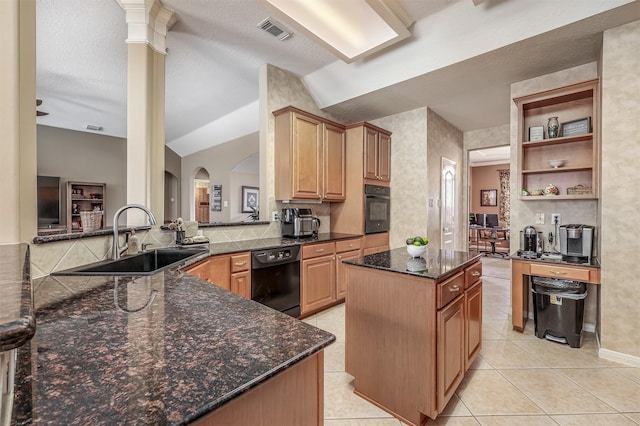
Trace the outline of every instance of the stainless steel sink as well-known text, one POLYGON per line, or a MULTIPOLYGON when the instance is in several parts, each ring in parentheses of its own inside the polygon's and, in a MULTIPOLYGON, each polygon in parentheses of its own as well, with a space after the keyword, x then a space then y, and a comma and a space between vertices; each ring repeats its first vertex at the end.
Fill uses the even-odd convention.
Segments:
POLYGON ((157 249, 130 256, 125 257, 115 260, 104 261, 56 272, 50 273, 53 275, 149 275, 180 264, 194 257, 207 253, 209 249, 199 248, 173 248, 171 249, 157 249))

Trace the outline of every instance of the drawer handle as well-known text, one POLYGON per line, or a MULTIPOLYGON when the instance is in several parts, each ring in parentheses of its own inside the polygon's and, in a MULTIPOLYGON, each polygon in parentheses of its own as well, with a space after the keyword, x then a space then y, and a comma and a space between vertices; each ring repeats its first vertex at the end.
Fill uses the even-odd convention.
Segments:
POLYGON ((568 273, 569 272, 555 271, 551 270, 549 271, 551 274, 558 275, 567 275, 568 273))
POLYGON ((460 287, 457 285, 452 285, 454 286, 450 286, 449 289, 450 292, 456 292, 460 290, 460 287))
POLYGON ((316 252, 319 253, 323 252, 326 250, 324 249, 316 249, 316 252))
POLYGON ((476 277, 481 275, 480 274, 480 273, 476 271, 475 271, 471 273, 471 275, 476 277))
POLYGON ((247 261, 243 261, 241 262, 237 262, 233 264, 238 267, 243 266, 247 264, 247 261))

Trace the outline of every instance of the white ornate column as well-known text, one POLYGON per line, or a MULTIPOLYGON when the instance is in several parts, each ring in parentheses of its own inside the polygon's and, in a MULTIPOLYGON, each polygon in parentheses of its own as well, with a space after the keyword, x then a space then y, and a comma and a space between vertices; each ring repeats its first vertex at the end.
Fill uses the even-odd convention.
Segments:
MULTIPOLYGON (((120 0, 120 4, 125 11, 128 28, 128 69, 127 110, 127 203, 141 204, 150 208, 160 223, 164 221, 164 163, 165 137, 164 124, 166 35, 176 20, 174 13, 157 0, 120 0)), ((127 218, 127 225, 138 225, 146 223, 145 217, 140 213, 130 209, 127 218)))
POLYGON ((37 233, 37 210, 36 185, 37 166, 36 143, 36 45, 35 41, 36 9, 35 0, 0 0, 0 70, 0 166, 0 198, 1 202, 0 215, 0 243, 29 242, 37 233))

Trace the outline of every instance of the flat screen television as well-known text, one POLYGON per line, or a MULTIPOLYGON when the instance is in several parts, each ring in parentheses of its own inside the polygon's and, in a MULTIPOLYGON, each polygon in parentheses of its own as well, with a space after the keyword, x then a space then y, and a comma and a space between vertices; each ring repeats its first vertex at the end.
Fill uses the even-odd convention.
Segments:
POLYGON ((42 176, 37 176, 37 201, 38 223, 38 227, 47 227, 51 225, 60 225, 60 213, 61 209, 60 202, 60 177, 42 176))

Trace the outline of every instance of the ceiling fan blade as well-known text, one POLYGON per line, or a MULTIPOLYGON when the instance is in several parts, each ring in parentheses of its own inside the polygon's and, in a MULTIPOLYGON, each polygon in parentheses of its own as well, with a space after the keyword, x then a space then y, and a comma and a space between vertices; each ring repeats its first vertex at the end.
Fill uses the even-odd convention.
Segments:
POLYGON ((45 116, 50 114, 47 112, 37 111, 36 110, 37 116, 45 116))

